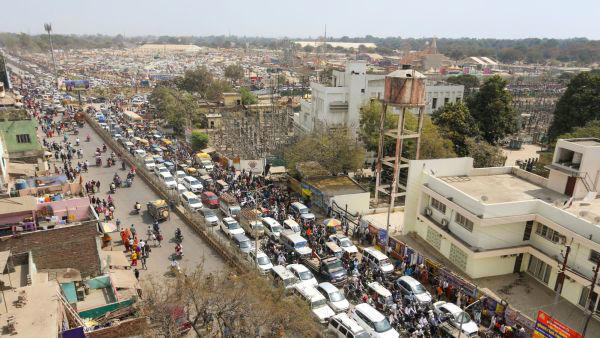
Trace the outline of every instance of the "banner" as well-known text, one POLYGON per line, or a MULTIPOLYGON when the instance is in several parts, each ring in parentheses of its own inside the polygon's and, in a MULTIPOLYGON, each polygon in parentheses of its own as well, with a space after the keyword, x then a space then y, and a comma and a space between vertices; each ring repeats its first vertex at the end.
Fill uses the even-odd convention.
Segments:
POLYGON ((581 334, 565 325, 559 321, 555 319, 543 311, 539 309, 536 323, 534 332, 532 337, 559 338, 580 338, 583 336, 581 334))
POLYGON ((65 80, 64 82, 65 90, 67 91, 86 90, 90 88, 90 84, 89 80, 65 80))

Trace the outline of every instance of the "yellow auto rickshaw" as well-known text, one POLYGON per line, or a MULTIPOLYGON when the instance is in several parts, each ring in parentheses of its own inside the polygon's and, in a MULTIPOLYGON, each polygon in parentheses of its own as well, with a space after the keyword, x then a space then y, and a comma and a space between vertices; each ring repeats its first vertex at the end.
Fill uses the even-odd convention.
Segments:
POLYGON ((368 292, 371 298, 372 299, 377 310, 381 311, 387 308, 393 304, 393 300, 392 293, 386 288, 378 282, 372 282, 368 284, 368 292))
POLYGON ((198 170, 196 168, 190 167, 186 167, 185 170, 186 174, 190 176, 197 177, 198 175, 198 170))

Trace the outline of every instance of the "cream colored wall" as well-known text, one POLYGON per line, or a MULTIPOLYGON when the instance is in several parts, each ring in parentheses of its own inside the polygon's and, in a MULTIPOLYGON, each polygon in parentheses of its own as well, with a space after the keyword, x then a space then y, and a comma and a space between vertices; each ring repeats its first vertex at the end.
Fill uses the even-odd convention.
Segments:
POLYGON ((562 194, 564 194, 568 176, 556 170, 550 170, 549 178, 548 180, 547 187, 550 189, 562 194))
POLYGON ((467 274, 473 278, 477 278, 502 275, 511 273, 513 272, 516 256, 509 256, 507 257, 492 257, 488 258, 478 259, 469 258, 467 264, 467 274))

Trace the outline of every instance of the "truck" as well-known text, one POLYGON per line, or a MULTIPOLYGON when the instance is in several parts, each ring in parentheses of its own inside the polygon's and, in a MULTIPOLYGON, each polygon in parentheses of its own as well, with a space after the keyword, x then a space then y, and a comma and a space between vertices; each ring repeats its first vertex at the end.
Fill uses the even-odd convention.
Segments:
POLYGON ((231 217, 239 221, 241 209, 236 198, 228 193, 222 193, 219 198, 219 207, 223 214, 227 217, 231 217))
POLYGON ((313 255, 302 259, 301 260, 305 265, 314 272, 322 276, 324 280, 338 286, 345 284, 348 276, 341 260, 334 256, 326 257, 324 254, 322 258, 317 254, 313 252, 313 255))
POLYGON ((259 215, 261 214, 258 210, 250 208, 242 208, 240 212, 240 225, 249 236, 253 238, 260 237, 264 236, 264 228, 261 221, 259 215))

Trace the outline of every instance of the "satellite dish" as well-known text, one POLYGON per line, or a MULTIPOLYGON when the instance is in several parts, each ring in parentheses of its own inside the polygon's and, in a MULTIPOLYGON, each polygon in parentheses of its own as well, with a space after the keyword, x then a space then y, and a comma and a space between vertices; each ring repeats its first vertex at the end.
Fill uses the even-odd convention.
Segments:
POLYGON ((486 195, 482 195, 481 197, 481 201, 485 202, 488 201, 488 197, 486 195))

